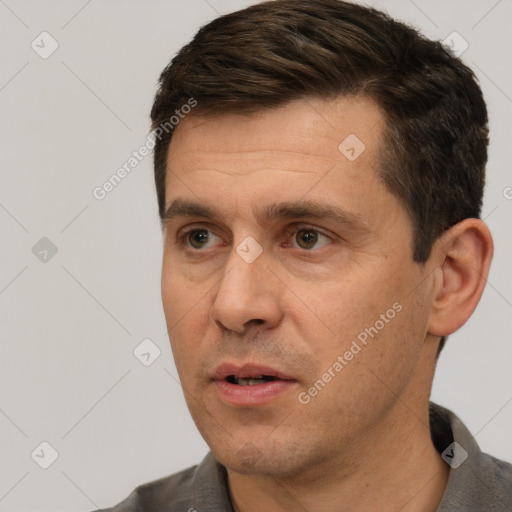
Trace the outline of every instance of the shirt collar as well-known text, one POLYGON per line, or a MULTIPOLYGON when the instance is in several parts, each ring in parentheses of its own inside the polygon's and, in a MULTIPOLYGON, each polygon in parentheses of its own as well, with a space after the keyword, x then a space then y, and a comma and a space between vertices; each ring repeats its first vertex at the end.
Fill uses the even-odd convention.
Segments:
MULTIPOLYGON (((431 436, 436 449, 451 467, 445 492, 436 512, 453 512, 453 510, 488 510, 496 496, 498 487, 495 475, 495 459, 483 453, 469 431, 458 417, 451 411, 431 402, 429 407, 431 436)), ((217 462, 211 451, 195 469, 192 484, 192 498, 191 503, 196 510, 208 510, 212 512, 233 512, 229 496, 226 468, 217 462)))

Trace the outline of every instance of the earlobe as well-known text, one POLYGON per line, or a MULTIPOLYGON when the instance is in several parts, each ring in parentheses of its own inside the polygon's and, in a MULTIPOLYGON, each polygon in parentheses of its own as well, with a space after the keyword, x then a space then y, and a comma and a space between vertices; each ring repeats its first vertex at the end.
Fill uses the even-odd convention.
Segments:
POLYGON ((438 259, 441 263, 437 270, 439 279, 433 291, 432 304, 428 328, 428 332, 436 336, 446 336, 453 333, 465 323, 476 308, 485 287, 493 253, 493 244, 492 237, 488 228, 484 222, 478 219, 470 218, 457 224, 445 232, 436 243, 431 257, 438 259))

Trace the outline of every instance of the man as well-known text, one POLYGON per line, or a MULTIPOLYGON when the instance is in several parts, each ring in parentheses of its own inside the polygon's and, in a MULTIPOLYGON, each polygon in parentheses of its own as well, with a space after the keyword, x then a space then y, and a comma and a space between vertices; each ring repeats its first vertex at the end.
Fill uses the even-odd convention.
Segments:
POLYGON ((467 322, 482 295, 493 252, 492 237, 480 217, 487 152, 487 111, 471 70, 439 45, 376 10, 336 0, 278 0, 262 3, 219 18, 202 28, 163 71, 151 115, 156 138, 154 161, 159 210, 165 235, 162 277, 162 297, 174 357, 190 413, 212 452, 197 466, 140 487, 111 511, 405 511, 512 510, 512 466, 482 453, 466 428, 452 412, 428 402, 436 363, 446 337, 467 322))

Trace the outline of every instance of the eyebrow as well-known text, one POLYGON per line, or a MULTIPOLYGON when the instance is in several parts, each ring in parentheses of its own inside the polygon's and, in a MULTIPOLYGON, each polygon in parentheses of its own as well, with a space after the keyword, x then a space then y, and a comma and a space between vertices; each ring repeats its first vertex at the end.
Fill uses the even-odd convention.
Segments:
POLYGON ((168 222, 177 217, 183 216, 200 217, 212 218, 216 217, 214 209, 200 203, 192 201, 180 199, 175 199, 166 210, 162 219, 164 223, 168 222))
MULTIPOLYGON (((371 230, 360 215, 344 210, 334 205, 325 204, 314 201, 308 201, 300 200, 295 202, 285 202, 275 203, 266 207, 261 210, 260 217, 269 222, 279 220, 295 218, 306 218, 327 220, 344 225, 354 230, 367 232, 371 230)), ((176 199, 169 206, 164 213, 163 222, 164 224, 178 217, 200 217, 211 219, 222 216, 217 213, 214 208, 204 204, 193 201, 181 199, 176 199)))

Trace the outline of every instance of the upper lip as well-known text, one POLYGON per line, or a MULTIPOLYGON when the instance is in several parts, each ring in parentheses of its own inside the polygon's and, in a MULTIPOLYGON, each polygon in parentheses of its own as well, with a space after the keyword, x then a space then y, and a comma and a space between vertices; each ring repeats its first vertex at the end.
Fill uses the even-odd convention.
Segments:
POLYGON ((271 367, 252 363, 239 364, 229 363, 222 363, 213 371, 212 378, 215 380, 224 380, 231 375, 237 378, 246 378, 262 376, 271 376, 283 380, 295 380, 293 377, 271 367))

